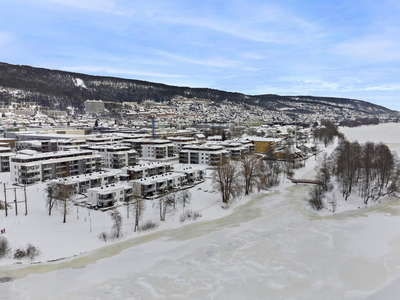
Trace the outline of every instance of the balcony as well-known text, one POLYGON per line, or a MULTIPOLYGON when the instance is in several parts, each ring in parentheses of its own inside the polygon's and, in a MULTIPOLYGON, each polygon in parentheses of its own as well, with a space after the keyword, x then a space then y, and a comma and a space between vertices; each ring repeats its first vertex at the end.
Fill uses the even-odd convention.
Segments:
POLYGON ((114 199, 112 194, 107 194, 105 195, 99 195, 99 198, 98 199, 103 201, 107 201, 112 200, 114 199))

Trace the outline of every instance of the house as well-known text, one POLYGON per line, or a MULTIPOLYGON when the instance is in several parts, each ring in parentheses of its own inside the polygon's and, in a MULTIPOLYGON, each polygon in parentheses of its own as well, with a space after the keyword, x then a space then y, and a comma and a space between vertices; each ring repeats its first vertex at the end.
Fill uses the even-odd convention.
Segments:
POLYGON ((113 206, 117 202, 128 202, 132 200, 133 194, 133 188, 131 184, 127 183, 117 183, 108 185, 94 188, 87 189, 87 202, 93 205, 97 205, 99 207, 104 207, 113 206))

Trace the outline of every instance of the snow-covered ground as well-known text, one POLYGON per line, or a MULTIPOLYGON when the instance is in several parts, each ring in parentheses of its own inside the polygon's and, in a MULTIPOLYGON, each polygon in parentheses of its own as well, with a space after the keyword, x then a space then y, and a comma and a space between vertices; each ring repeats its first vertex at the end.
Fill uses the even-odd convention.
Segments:
MULTIPOLYGON (((8 211, 8 218, 5 217, 5 211, 1 211, 0 222, 0 229, 6 229, 6 236, 13 249, 24 248, 29 243, 40 248, 41 254, 35 261, 45 262, 51 260, 69 257, 88 251, 105 246, 105 242, 97 237, 102 232, 111 232, 112 222, 107 213, 74 205, 67 216, 67 221, 64 225, 62 213, 54 210, 50 217, 46 208, 44 199, 46 183, 41 183, 27 187, 28 216, 25 216, 25 203, 18 203, 18 213, 16 217, 14 205, 8 211)), ((212 171, 208 170, 208 174, 205 181, 189 189, 193 199, 191 203, 187 204, 185 209, 199 212, 203 216, 196 221, 215 219, 231 213, 231 209, 225 209, 221 208, 220 194, 213 190, 210 177, 212 171)), ((183 210, 182 204, 177 204, 177 210, 172 214, 167 215, 166 222, 159 222, 159 210, 153 206, 153 201, 147 200, 141 223, 150 220, 159 224, 158 228, 150 231, 155 231, 178 227, 195 221, 187 220, 183 223, 179 222, 183 210)), ((118 207, 123 219, 123 237, 116 240, 109 240, 108 243, 115 243, 147 234, 150 232, 134 232, 134 213, 125 206, 118 207)), ((6 183, 8 203, 13 203, 15 197, 13 187, 10 182, 9 173, 0 173, 0 182, 6 183)), ((24 201, 24 189, 16 189, 17 201, 24 201)), ((0 259, 0 265, 14 264, 17 260, 11 259, 0 259)), ((247 201, 252 197, 248 196, 239 199, 231 206, 233 207, 247 201)), ((18 260, 24 264, 30 264, 31 262, 24 260, 18 260)))
POLYGON ((384 123, 386 124, 373 125, 357 127, 352 128, 346 127, 340 127, 339 130, 344 133, 349 140, 357 140, 361 143, 364 143, 368 141, 378 142, 382 142, 388 145, 391 150, 395 150, 400 156, 400 123, 384 123))
MULTIPOLYGON (((206 186, 200 190, 193 188, 194 198, 203 194, 202 201, 210 201, 204 208, 202 218, 185 226, 172 221, 159 230, 135 237, 125 228, 125 241, 107 244, 81 255, 57 262, 32 265, 5 265, 1 267, 0 281, 9 281, 0 284, 0 299, 188 299, 393 299, 400 299, 400 251, 400 200, 392 198, 383 201, 377 206, 344 211, 338 214, 316 215, 307 210, 306 197, 310 187, 306 185, 293 185, 283 177, 283 184, 267 193, 255 194, 250 200, 244 199, 237 202, 237 206, 228 210, 219 209, 220 205, 214 205, 218 199, 217 194, 205 193, 206 186)), ((315 159, 310 158, 305 168, 297 170, 294 177, 312 179, 315 174, 315 159)), ((80 211, 79 221, 74 213, 69 216, 68 224, 84 222, 85 213, 80 211)), ((351 130, 361 130, 356 135, 363 136, 369 131, 362 127, 351 130)), ((61 215, 49 217, 61 223, 61 215)), ((105 226, 101 231, 110 227, 111 223, 105 226)), ((12 245, 17 240, 11 237, 12 245)), ((14 227, 23 226, 16 222, 14 227)), ((17 218, 29 218, 22 215, 17 218)), ((74 246, 65 244, 68 248, 74 246)))

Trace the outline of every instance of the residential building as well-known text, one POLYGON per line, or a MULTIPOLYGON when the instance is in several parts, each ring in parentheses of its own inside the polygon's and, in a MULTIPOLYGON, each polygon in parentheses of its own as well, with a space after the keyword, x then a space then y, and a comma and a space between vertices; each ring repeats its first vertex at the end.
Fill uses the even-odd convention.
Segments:
POLYGON ((153 140, 144 140, 142 143, 142 157, 160 159, 172 157, 174 156, 174 144, 173 144, 168 140, 155 139, 153 140))
POLYGON ((163 174, 144 178, 131 181, 133 185, 135 194, 144 197, 154 196, 156 194, 164 192, 178 188, 182 186, 187 181, 184 174, 171 173, 163 174))
POLYGON ((104 112, 104 102, 101 100, 89 100, 85 101, 85 112, 88 113, 100 113, 104 112))
POLYGON ((179 136, 177 137, 168 137, 167 139, 173 143, 174 145, 174 153, 179 153, 181 150, 183 146, 191 145, 197 143, 198 143, 195 138, 191 137, 185 137, 179 136))
POLYGON ((75 188, 75 193, 86 193, 88 189, 93 188, 114 184, 118 182, 118 176, 120 172, 119 170, 108 170, 106 171, 102 171, 79 175, 66 177, 67 178, 58 179, 59 182, 66 185, 71 185, 75 188))
POLYGON ((134 166, 136 163, 136 151, 132 149, 128 146, 120 145, 108 145, 104 146, 92 146, 88 148, 99 152, 102 157, 103 161, 103 166, 107 168, 118 169, 129 166, 134 166))
POLYGON ((254 145, 254 151, 260 153, 266 153, 269 151, 273 153, 278 146, 279 148, 280 143, 282 139, 277 138, 273 138, 253 137, 247 137, 247 139, 252 141, 254 145))
POLYGON ((121 142, 123 139, 123 137, 115 135, 101 135, 99 136, 86 138, 86 143, 90 146, 108 145, 112 145, 121 142))
POLYGON ((140 179, 152 176, 164 174, 172 171, 173 169, 172 165, 168 163, 160 162, 156 162, 152 163, 148 163, 134 166, 126 167, 125 167, 121 169, 120 180, 133 180, 140 179))
POLYGON ((133 193, 133 189, 132 184, 128 183, 117 183, 108 185, 94 188, 87 189, 87 202, 93 205, 97 205, 99 207, 104 207, 113 206, 117 202, 128 202, 132 200, 133 193))
POLYGON ((12 182, 26 184, 30 184, 39 181, 43 181, 61 177, 65 177, 94 172, 99 171, 101 167, 101 155, 94 151, 90 150, 74 150, 70 151, 66 151, 43 153, 19 154, 10 158, 10 172, 12 182))
POLYGON ((224 148, 224 147, 220 145, 210 144, 204 145, 198 145, 184 146, 179 154, 179 162, 185 164, 208 164, 213 165, 217 164, 221 161, 222 157, 229 157, 230 155, 229 151, 224 148))
POLYGON ((11 148, 1 147, 0 150, 0 172, 9 172, 10 170, 10 157, 14 156, 15 154, 16 153, 12 152, 11 148))

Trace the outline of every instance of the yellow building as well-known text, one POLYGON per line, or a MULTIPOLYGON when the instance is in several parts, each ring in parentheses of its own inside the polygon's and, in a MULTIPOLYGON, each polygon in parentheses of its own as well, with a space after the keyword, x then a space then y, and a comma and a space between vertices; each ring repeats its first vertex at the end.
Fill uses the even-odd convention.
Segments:
POLYGON ((254 151, 260 153, 265 153, 269 151, 270 151, 274 152, 278 144, 280 144, 281 140, 281 139, 272 138, 252 137, 250 138, 248 138, 248 139, 253 141, 254 147, 254 151))

